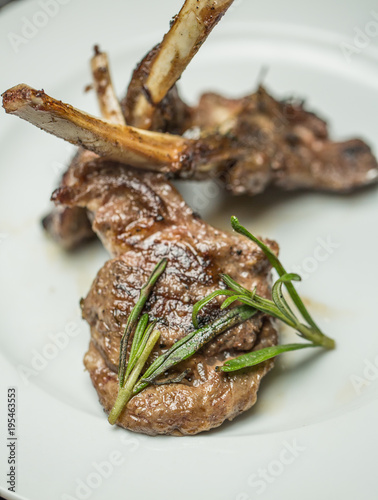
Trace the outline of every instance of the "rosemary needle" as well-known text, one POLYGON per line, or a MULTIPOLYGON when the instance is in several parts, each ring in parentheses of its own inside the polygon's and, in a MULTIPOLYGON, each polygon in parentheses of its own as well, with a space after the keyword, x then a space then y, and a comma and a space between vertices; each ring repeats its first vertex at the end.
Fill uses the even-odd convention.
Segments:
POLYGON ((167 259, 163 259, 156 265, 147 282, 141 289, 140 295, 127 320, 125 329, 120 346, 120 354, 118 371, 119 381, 119 389, 115 404, 109 415, 108 420, 112 425, 116 422, 122 410, 132 396, 134 386, 151 352, 160 336, 160 333, 154 329, 156 321, 148 324, 149 316, 145 312, 139 320, 141 312, 157 280, 163 272, 167 263, 167 259), (126 360, 130 335, 135 329, 130 349, 128 364, 126 360))
POLYGON ((121 340, 120 350, 119 371, 118 369, 119 384, 121 388, 125 381, 125 376, 127 368, 127 364, 126 360, 129 338, 137 323, 140 314, 156 282, 165 269, 167 263, 167 259, 162 259, 155 267, 147 283, 141 288, 139 297, 128 318, 123 336, 121 340))
POLYGON ((160 332, 154 329, 148 339, 144 349, 141 355, 137 361, 131 373, 124 386, 119 389, 118 395, 114 406, 108 416, 108 420, 111 424, 115 424, 121 412, 133 395, 133 389, 136 382, 149 356, 160 336, 160 332))
POLYGON ((225 315, 218 318, 216 320, 193 332, 174 344, 167 352, 155 360, 142 377, 134 389, 134 394, 138 393, 159 376, 175 365, 184 360, 189 358, 204 346, 208 342, 228 329, 241 323, 252 317, 257 311, 249 307, 243 306, 239 306, 228 311, 225 315))
POLYGON ((290 326, 302 337, 311 342, 306 344, 292 344, 268 347, 258 351, 254 351, 225 362, 223 366, 217 367, 217 371, 233 371, 254 365, 271 358, 283 352, 317 346, 332 350, 335 346, 335 342, 321 331, 310 315, 295 289, 292 282, 301 280, 299 275, 292 273, 287 273, 277 256, 261 241, 245 229, 239 222, 237 218, 233 216, 231 220, 232 227, 239 233, 245 236, 257 244, 263 251, 273 267, 278 271, 279 278, 272 287, 272 301, 256 294, 256 289, 249 291, 225 273, 221 275, 222 281, 232 290, 218 290, 198 302, 193 309, 193 324, 197 325, 197 316, 202 307, 218 295, 225 295, 229 296, 222 302, 221 309, 225 308, 237 301, 278 319, 290 326), (296 316, 285 299, 282 289, 285 286, 291 298, 307 324, 303 324, 296 316))
POLYGON ((297 344, 291 344, 272 346, 244 354, 236 358, 226 361, 223 365, 215 367, 216 371, 231 372, 244 368, 254 366, 262 362, 272 358, 282 353, 312 347, 320 347, 311 343, 299 343, 297 344))
MULTIPOLYGON (((269 247, 256 237, 250 233, 247 229, 240 224, 238 218, 235 216, 231 216, 231 226, 236 232, 245 236, 249 239, 257 244, 263 251, 274 269, 275 269, 281 278, 284 274, 288 274, 276 255, 271 251, 269 247)), ((319 328, 309 313, 306 308, 291 282, 286 282, 285 285, 293 301, 307 323, 314 329, 320 332, 319 328)))

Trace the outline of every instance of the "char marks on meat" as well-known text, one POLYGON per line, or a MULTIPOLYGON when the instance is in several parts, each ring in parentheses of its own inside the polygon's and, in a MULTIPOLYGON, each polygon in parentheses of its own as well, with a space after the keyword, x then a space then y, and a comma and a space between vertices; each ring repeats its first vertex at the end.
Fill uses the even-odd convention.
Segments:
MULTIPOLYGON (((81 165, 75 172, 76 183, 58 189, 54 195, 55 201, 71 207, 81 207, 89 211, 93 229, 114 257, 105 264, 98 274, 87 297, 82 301, 82 312, 91 329, 91 343, 84 361, 106 412, 114 405, 118 389, 117 371, 120 341, 127 318, 138 297, 139 292, 156 263, 163 257, 168 257, 167 268, 155 286, 145 308, 151 319, 156 319, 161 338, 152 355, 152 360, 194 329, 191 318, 193 304, 204 296, 224 286, 218 276, 222 271, 236 277, 242 284, 251 289, 256 286, 259 294, 268 297, 270 293, 270 266, 262 251, 246 238, 225 233, 208 225, 192 212, 175 189, 163 175, 126 170, 122 165, 102 159, 97 159, 81 165)), ((232 374, 216 373, 214 369, 216 365, 245 351, 277 344, 276 330, 268 317, 259 313, 244 323, 228 330, 210 342, 197 354, 176 368, 181 371, 190 367, 190 374, 181 383, 148 387, 132 399, 121 414, 118 424, 131 430, 151 434, 194 434, 217 426, 227 419, 231 419, 254 404, 261 377, 273 366, 270 361, 243 373, 232 374)), ((206 306, 200 315, 202 323, 219 316, 219 300, 206 306)), ((276 253, 278 248, 275 242, 266 241, 276 253)))

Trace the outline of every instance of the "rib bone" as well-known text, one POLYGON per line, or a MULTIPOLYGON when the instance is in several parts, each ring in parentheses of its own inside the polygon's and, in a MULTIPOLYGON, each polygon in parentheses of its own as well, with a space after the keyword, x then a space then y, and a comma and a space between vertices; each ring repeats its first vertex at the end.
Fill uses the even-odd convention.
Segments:
POLYGON ((165 172, 175 171, 180 168, 180 158, 190 141, 177 136, 140 130, 133 127, 111 124, 78 110, 71 106, 48 96, 43 90, 38 91, 24 84, 20 84, 10 89, 3 94, 3 106, 7 113, 14 114, 40 128, 71 143, 84 147, 97 154, 122 163, 130 164, 136 167, 165 172))
POLYGON ((91 60, 91 66, 93 81, 101 114, 104 119, 114 124, 125 124, 125 120, 117 97, 113 86, 110 74, 108 57, 106 53, 100 51, 98 46, 94 46, 95 53, 91 60))
POLYGON ((150 129, 152 124, 152 118, 156 108, 167 95, 208 36, 234 0, 186 0, 178 15, 174 19, 169 31, 164 37, 162 42, 145 57, 134 74, 128 90, 128 98, 127 111, 129 123, 143 129, 150 129))

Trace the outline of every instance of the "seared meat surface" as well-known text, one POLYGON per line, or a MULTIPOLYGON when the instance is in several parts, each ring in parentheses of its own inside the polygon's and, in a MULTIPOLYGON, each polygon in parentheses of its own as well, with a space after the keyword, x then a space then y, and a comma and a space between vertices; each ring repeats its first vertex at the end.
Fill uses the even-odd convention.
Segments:
MULTIPOLYGON (((250 241, 237 235, 230 235, 211 227, 194 214, 163 175, 137 172, 110 161, 96 159, 85 164, 75 171, 75 180, 68 186, 58 189, 54 195, 55 201, 70 207, 80 206, 88 210, 94 230, 114 257, 100 270, 87 296, 82 302, 82 311, 91 328, 91 341, 89 350, 85 357, 85 363, 105 411, 109 412, 116 398, 118 389, 117 371, 121 336, 128 316, 137 299, 139 292, 156 263, 164 257, 168 259, 167 268, 158 281, 145 307, 151 319, 156 319, 161 338, 151 357, 151 361, 192 330, 191 314, 194 303, 204 296, 223 286, 218 273, 225 272, 238 278, 241 284, 249 288, 257 287, 258 293, 267 297, 270 293, 270 266, 262 251, 250 241)), ((244 351, 276 344, 277 336, 270 319, 262 314, 258 314, 244 323, 228 330, 207 344, 196 356, 176 367, 178 371, 191 367, 191 373, 181 383, 148 387, 129 402, 118 421, 119 425, 135 431, 151 434, 193 434, 210 429, 246 410, 254 403, 261 378, 273 365, 269 362, 245 372, 230 375, 213 371, 215 365, 244 351)), ((201 312, 201 322, 219 316, 219 302, 214 301, 201 312)), ((274 251, 278 250, 275 242, 267 241, 274 251)))
MULTIPOLYGON (((272 97, 261 85, 255 93, 239 99, 230 99, 214 93, 207 93, 202 95, 197 106, 189 107, 181 99, 175 86, 160 93, 153 76, 170 74, 172 83, 176 83, 184 68, 175 64, 175 59, 167 57, 166 38, 173 39, 178 52, 181 42, 180 37, 171 29, 160 44, 153 48, 143 59, 135 69, 125 97, 121 104, 128 124, 139 128, 188 136, 198 140, 176 145, 179 153, 159 168, 165 172, 170 171, 173 176, 198 179, 216 178, 221 181, 226 189, 234 194, 257 194, 272 185, 285 189, 306 189, 347 192, 378 181, 378 164, 368 145, 360 139, 353 139, 342 142, 334 142, 329 137, 326 122, 304 108, 303 103, 291 100, 279 101, 272 97), (151 94, 161 97, 150 102, 148 98, 151 94), (177 166, 178 158, 181 164, 177 166)), ((150 158, 150 164, 154 163, 154 158, 150 158)), ((156 170, 156 164, 149 167, 156 170)), ((125 157, 125 163, 131 159, 125 157)))
MULTIPOLYGON (((192 127, 201 131, 201 137, 198 142, 203 144, 205 160, 198 159, 198 164, 207 162, 205 154, 223 156, 224 160, 219 162, 216 175, 223 181, 225 188, 234 194, 248 194, 253 195, 263 191, 269 186, 274 185, 286 190, 303 189, 348 192, 369 184, 378 180, 378 164, 368 145, 360 139, 353 139, 342 142, 334 142, 329 137, 326 122, 304 108, 303 103, 290 100, 276 101, 261 85, 256 93, 241 99, 228 99, 216 94, 208 93, 202 96, 198 106, 192 109, 192 127), (227 158, 227 151, 233 152, 227 158)), ((193 177, 204 178, 213 176, 214 172, 207 170, 202 174, 200 167, 193 170, 193 177)))
MULTIPOLYGON (((153 435, 161 434, 182 435, 193 435, 219 426, 226 420, 231 420, 255 404, 261 379, 271 369, 273 362, 270 360, 251 369, 225 375, 214 370, 215 366, 226 359, 226 356, 209 357, 197 354, 180 365, 182 369, 191 368, 190 379, 177 384, 147 387, 144 391, 130 400, 125 411, 121 414, 119 425, 133 431, 153 435)), ((91 343, 84 361, 105 411, 110 411, 118 393, 118 381, 116 373, 109 368, 99 350, 91 343)), ((259 349, 276 343, 276 333, 270 321, 266 319, 259 335, 259 340, 253 348, 259 349)))
MULTIPOLYGON (((208 179, 218 179, 228 191, 234 194, 257 194, 274 185, 286 190, 309 189, 343 192, 347 192, 378 181, 378 164, 369 147, 361 139, 354 139, 343 142, 334 142, 329 139, 326 122, 304 109, 302 103, 290 101, 276 101, 261 86, 256 93, 241 99, 229 99, 213 93, 203 94, 197 107, 189 108, 184 106, 175 88, 170 91, 159 109, 160 126, 164 116, 164 127, 191 137, 197 136, 198 140, 190 139, 177 145, 177 152, 173 159, 168 159, 162 170, 177 178, 208 179)), ((78 210, 76 224, 73 220, 75 213, 64 219, 58 212, 54 218, 55 226, 51 225, 63 246, 69 246, 71 242, 80 243, 81 237, 86 238, 91 234, 84 213, 78 210), (73 223, 68 226, 67 219, 73 223)), ((154 156, 154 150, 160 146, 148 145, 150 155, 154 156)), ((174 155, 175 136, 166 134, 172 138, 172 152, 174 155)), ((159 157, 165 159, 164 154, 159 151, 159 157)), ((67 184, 66 176, 61 185, 67 184)), ((149 168, 147 157, 145 168, 149 168)), ((137 140, 143 144, 143 137, 137 140)), ((75 161, 72 168, 76 168, 75 161)))

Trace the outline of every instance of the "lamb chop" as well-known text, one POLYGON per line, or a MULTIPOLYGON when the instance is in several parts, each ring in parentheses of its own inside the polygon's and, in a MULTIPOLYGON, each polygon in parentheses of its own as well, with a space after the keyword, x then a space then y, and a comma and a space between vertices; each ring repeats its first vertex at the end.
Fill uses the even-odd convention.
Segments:
MULTIPOLYGON (((50 97, 42 91, 37 91, 25 85, 19 85, 3 93, 3 105, 7 113, 15 114, 44 130, 75 144, 80 145, 102 156, 124 164, 151 171, 165 173, 177 178, 205 179, 216 175, 222 178, 227 186, 236 193, 247 192, 251 194, 260 192, 269 184, 291 189, 300 188, 311 188, 346 192, 355 187, 369 184, 378 179, 378 165, 368 146, 357 138, 343 143, 333 143, 328 139, 324 122, 304 111, 300 105, 276 102, 261 87, 256 94, 241 101, 233 101, 226 103, 224 99, 216 98, 224 115, 226 107, 229 111, 227 120, 213 130, 200 135, 198 140, 172 134, 155 132, 124 125, 114 125, 98 119, 50 97), (287 127, 281 127, 285 115, 287 127)), ((206 100, 213 100, 215 96, 208 96, 206 100)))
MULTIPOLYGON (((117 372, 121 339, 126 321, 151 270, 162 257, 168 257, 167 268, 154 289, 145 307, 152 319, 156 319, 161 336, 150 362, 192 330, 192 307, 197 300, 223 286, 218 273, 225 272, 238 277, 243 285, 257 289, 259 294, 266 297, 270 296, 270 265, 263 252, 251 242, 239 236, 232 236, 211 227, 194 214, 163 174, 138 171, 110 160, 93 155, 85 161, 78 161, 71 167, 65 183, 53 195, 53 200, 66 210, 81 210, 88 214, 94 230, 114 258, 108 261, 99 272, 88 295, 81 303, 83 316, 91 327, 91 340, 84 362, 106 413, 110 411, 116 401, 119 386, 117 372)), ((189 371, 187 378, 176 384, 152 385, 131 399, 118 420, 117 424, 133 431, 151 434, 190 435, 216 427, 226 420, 231 420, 254 404, 262 377, 273 367, 272 359, 247 372, 228 374, 214 371, 215 366, 248 351, 277 344, 277 333, 271 318, 259 312, 245 322, 230 328, 177 368, 189 371)), ((203 323, 219 317, 219 302, 214 302, 204 309, 203 323)), ((271 248, 277 253, 276 242, 267 241, 271 248)))
MULTIPOLYGON (((53 195, 54 201, 70 207, 80 207, 89 211, 93 229, 114 257, 105 264, 98 274, 87 297, 81 303, 83 316, 89 323, 91 330, 91 342, 84 361, 105 411, 109 412, 115 402, 119 386, 117 377, 120 343, 127 318, 138 297, 140 290, 155 264, 165 256, 168 260, 167 268, 156 285, 145 307, 151 318, 158 320, 157 327, 161 334, 159 346, 155 348, 151 361, 192 330, 192 308, 195 302, 223 285, 218 273, 225 272, 238 277, 243 285, 251 289, 256 286, 259 294, 268 297, 270 293, 270 266, 263 252, 250 241, 237 235, 230 235, 211 227, 194 214, 164 175, 138 171, 104 158, 81 164, 75 172, 76 182, 60 188, 53 195)), ((271 319, 260 313, 243 323, 231 328, 209 343, 193 357, 177 366, 190 372, 180 383, 150 386, 131 399, 117 422, 121 426, 134 431, 150 434, 194 434, 218 426, 226 419, 230 420, 253 405, 261 379, 272 367, 270 360, 251 370, 228 375, 213 370, 217 364, 247 351, 277 344, 277 334, 271 319)), ((207 306, 202 319, 206 322, 219 316, 219 302, 207 306)), ((269 246, 277 253, 277 244, 268 240, 269 246)))
MULTIPOLYGON (((220 271, 241 276, 241 283, 252 288, 256 286, 260 295, 270 296, 270 266, 262 251, 254 244, 241 237, 228 235, 209 226, 193 213, 164 175, 138 171, 83 150, 72 164, 61 187, 54 193, 53 198, 65 212, 79 210, 89 215, 94 230, 114 257, 100 271, 88 295, 82 302, 83 316, 91 326, 91 342, 84 361, 105 411, 109 412, 116 400, 118 389, 117 371, 121 338, 127 318, 150 271, 163 256, 168 258, 168 265, 146 305, 151 319, 157 319, 161 337, 152 359, 164 352, 192 329, 192 306, 199 299, 223 285, 219 277, 220 271)), ((229 375, 215 372, 215 366, 244 352, 277 344, 277 334, 271 319, 260 313, 243 323, 228 329, 179 368, 189 370, 187 378, 176 384, 149 387, 131 400, 119 418, 118 424, 131 430, 151 434, 194 434, 220 425, 224 420, 233 418, 254 404, 261 379, 273 366, 270 360, 247 372, 229 375)), ((213 303, 204 310, 203 322, 219 317, 219 303, 213 303)), ((108 113, 109 103, 102 102, 104 116, 108 113)), ((277 244, 268 242, 271 248, 277 252, 277 244)))

